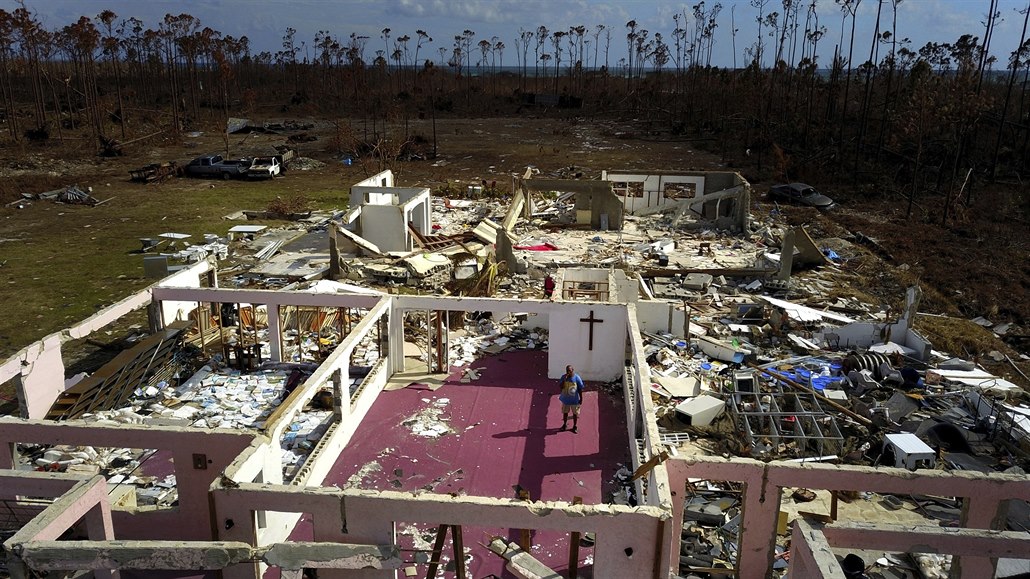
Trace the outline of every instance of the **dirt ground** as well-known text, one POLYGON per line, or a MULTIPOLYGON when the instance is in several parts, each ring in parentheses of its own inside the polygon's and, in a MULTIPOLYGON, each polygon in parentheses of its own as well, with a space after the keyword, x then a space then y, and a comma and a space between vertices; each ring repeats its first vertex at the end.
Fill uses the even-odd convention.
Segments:
MULTIPOLYGON (((860 191, 825 191, 840 202, 838 209, 824 213, 804 208, 773 206, 760 197, 772 182, 741 154, 729 159, 699 149, 694 142, 640 123, 578 118, 519 117, 436 120, 436 158, 390 162, 399 186, 429 186, 437 196, 463 196, 469 185, 495 184, 498 197, 510 192, 512 177, 532 165, 545 177, 596 178, 603 169, 638 170, 738 170, 753 183, 756 198, 752 210, 757 220, 776 219, 807 225, 815 238, 849 238, 860 232, 877 243, 856 253, 844 270, 851 268, 855 290, 887 300, 900 300, 905 286, 920 282, 925 294, 922 311, 967 319, 980 315, 996 322, 1015 321, 1024 335, 1030 315, 1030 226, 1005 207, 1016 206, 1025 190, 1006 186, 978 192, 975 204, 944 227, 930 222, 938 217, 924 210, 919 218, 905 219, 903 201, 860 191)), ((207 233, 224 235, 235 223, 221 218, 240 209, 264 209, 277 198, 302 199, 318 209, 345 208, 350 185, 382 168, 374 159, 361 159, 345 152, 346 135, 364 136, 366 125, 351 121, 346 132, 324 119, 291 119, 316 124, 308 133, 317 139, 295 145, 301 155, 326 163, 325 167, 303 171, 293 170, 273 182, 221 181, 180 178, 149 186, 129 181, 129 169, 175 159, 181 164, 198 155, 226 150, 218 130, 175 138, 160 136, 128 146, 122 157, 100 158, 85 144, 0 149, 0 290, 0 301, 8 306, 0 321, 0 359, 153 282, 143 276, 139 238, 171 231, 191 234, 197 240, 207 233), (92 188, 92 195, 105 203, 93 208, 40 201, 17 203, 21 193, 36 193, 72 184, 92 188)), ((230 137, 230 153, 236 157, 284 143, 288 135, 251 134, 230 137)), ((388 139, 424 139, 422 150, 431 152, 434 130, 429 119, 389 125, 388 139)), ((991 338, 978 347, 1001 350, 1018 359, 1017 351, 991 338)))

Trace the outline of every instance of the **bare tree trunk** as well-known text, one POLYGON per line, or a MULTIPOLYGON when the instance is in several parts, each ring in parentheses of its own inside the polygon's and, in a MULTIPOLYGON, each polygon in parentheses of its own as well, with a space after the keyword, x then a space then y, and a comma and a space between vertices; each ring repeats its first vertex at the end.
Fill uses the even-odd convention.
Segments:
POLYGON ((889 121, 890 114, 891 92, 894 72, 897 65, 896 39, 897 25, 897 5, 900 0, 890 0, 892 5, 892 18, 891 41, 890 64, 884 96, 881 122, 876 151, 875 162, 879 162, 889 121))
POLYGON ((15 143, 19 142, 17 115, 15 113, 14 97, 12 79, 13 73, 10 68, 7 50, 0 47, 0 91, 2 91, 2 96, 6 113, 6 120, 12 140, 15 143))
POLYGON ((853 58, 854 41, 857 10, 860 4, 861 0, 853 0, 853 4, 847 4, 845 5, 851 17, 851 27, 849 53, 846 72, 844 97, 841 105, 840 128, 840 139, 838 145, 838 149, 840 156, 840 162, 843 163, 844 159, 843 151, 845 135, 844 133, 847 122, 847 114, 853 58))
POLYGON ((1020 65, 1020 60, 1021 50, 1026 37, 1027 26, 1030 19, 1030 3, 1027 7, 1024 11, 1024 20, 1019 43, 1013 53, 1013 60, 1010 65, 1011 69, 1006 89, 1003 107, 997 132, 997 136, 993 153, 990 174, 990 180, 995 181, 1000 147, 1005 127, 1007 114, 1013 88, 1017 71, 1020 65))
POLYGON ((869 64, 866 71, 865 85, 865 89, 859 127, 859 133, 856 141, 855 156, 856 161, 852 179, 857 181, 858 162, 861 152, 863 140, 865 136, 872 91, 875 77, 872 72, 876 65, 876 61, 878 56, 878 43, 880 36, 880 24, 882 7, 884 0, 878 0, 876 23, 870 49, 869 64))
POLYGON ((123 99, 123 95, 121 75, 121 66, 116 56, 112 55, 111 63, 115 71, 116 87, 118 107, 118 117, 122 139, 125 140, 126 136, 125 117, 126 114, 123 99))
MULTIPOLYGON (((63 142, 63 132, 60 100, 58 96, 58 93, 51 77, 51 75, 47 75, 46 79, 51 92, 51 97, 54 102, 54 111, 57 118, 57 123, 56 123, 58 138, 59 142, 63 142)), ((69 99, 69 107, 71 103, 69 99)))

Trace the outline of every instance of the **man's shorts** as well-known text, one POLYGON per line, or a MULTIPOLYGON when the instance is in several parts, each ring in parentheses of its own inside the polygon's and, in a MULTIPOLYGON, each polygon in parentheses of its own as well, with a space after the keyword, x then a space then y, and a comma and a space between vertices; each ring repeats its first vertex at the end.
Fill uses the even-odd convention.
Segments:
POLYGON ((575 416, 580 416, 580 410, 581 404, 572 405, 562 404, 562 414, 571 414, 575 416))

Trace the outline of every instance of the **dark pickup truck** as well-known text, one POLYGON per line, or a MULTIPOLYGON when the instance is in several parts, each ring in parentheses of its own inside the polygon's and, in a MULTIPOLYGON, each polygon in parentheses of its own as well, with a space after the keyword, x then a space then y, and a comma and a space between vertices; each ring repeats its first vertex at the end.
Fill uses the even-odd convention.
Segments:
POLYGON ((186 175, 198 177, 219 177, 223 179, 240 178, 245 177, 251 165, 251 159, 226 160, 220 155, 204 155, 193 160, 183 169, 186 175))

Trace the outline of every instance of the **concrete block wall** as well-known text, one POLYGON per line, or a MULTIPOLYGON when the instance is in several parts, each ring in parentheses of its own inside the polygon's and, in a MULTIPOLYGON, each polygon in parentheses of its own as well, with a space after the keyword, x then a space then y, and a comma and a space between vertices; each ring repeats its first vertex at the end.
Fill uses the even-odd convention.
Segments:
MULTIPOLYGON (((807 463, 775 462, 765 463, 749 459, 696 456, 668 461, 669 485, 679 497, 673 503, 674 538, 680 536, 684 503, 683 495, 687 478, 723 481, 735 481, 744 483, 743 508, 738 566, 740 577, 766 577, 771 570, 773 547, 782 491, 783 487, 801 487, 816 490, 864 491, 907 495, 924 494, 965 498, 961 526, 967 529, 1000 529, 1004 523, 1004 506, 1009 499, 1030 500, 1030 479, 1024 476, 967 472, 926 471, 807 463)), ((976 557, 965 565, 969 577, 993 577, 990 558, 976 557)), ((848 535, 841 534, 843 546, 848 535)))
MULTIPOLYGON (((614 505, 572 505, 560 502, 524 502, 512 499, 503 500, 481 497, 455 497, 430 493, 415 495, 400 492, 323 489, 286 489, 272 485, 243 484, 238 488, 213 491, 217 525, 222 530, 232 520, 231 528, 223 532, 223 541, 245 541, 252 529, 246 527, 256 509, 305 512, 313 515, 315 540, 370 544, 393 544, 396 522, 455 525, 519 529, 594 532, 597 538, 594 554, 595 578, 653 577, 656 551, 662 544, 655 540, 668 524, 668 514, 654 507, 622 507, 614 505)), ((344 577, 393 577, 393 571, 370 570, 326 575, 344 577)), ((242 568, 225 572, 226 579, 255 577, 250 569, 242 568)))
POLYGON ((1030 559, 1030 536, 1021 532, 944 528, 937 526, 886 525, 857 522, 837 522, 818 528, 800 519, 794 522, 791 535, 791 573, 796 576, 817 579, 843 579, 844 575, 832 551, 833 547, 878 551, 944 554, 953 555, 950 577, 957 579, 991 577, 994 573, 991 559, 1030 559))

